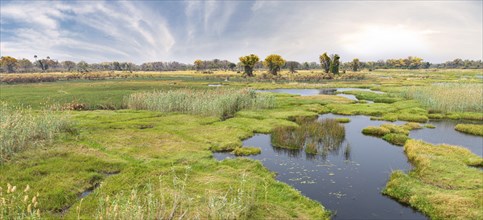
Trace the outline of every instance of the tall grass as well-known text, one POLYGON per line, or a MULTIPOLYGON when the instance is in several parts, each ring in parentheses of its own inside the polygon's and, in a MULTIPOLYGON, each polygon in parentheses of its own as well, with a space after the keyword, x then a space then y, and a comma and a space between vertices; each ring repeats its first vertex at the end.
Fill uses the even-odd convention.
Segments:
POLYGON ((276 128, 272 131, 271 140, 273 145, 279 147, 293 149, 305 149, 306 152, 310 154, 319 154, 325 155, 331 151, 338 151, 345 137, 345 127, 333 119, 325 119, 320 121, 310 120, 304 120, 299 122, 301 126, 297 127, 282 127, 276 128))
POLYGON ((37 147, 48 143, 54 139, 55 135, 62 131, 73 131, 70 123, 67 119, 56 114, 50 110, 46 110, 35 112, 29 109, 11 107, 6 104, 0 104, 0 165, 16 153, 27 149, 37 147))
POLYGON ((483 112, 483 84, 443 83, 439 83, 428 86, 420 87, 409 87, 402 93, 408 98, 415 99, 431 110, 445 112, 483 112))
POLYGON ((224 119, 231 117, 238 111, 244 109, 252 109, 271 108, 275 106, 275 99, 273 95, 257 93, 253 90, 247 89, 231 89, 220 88, 216 89, 197 90, 185 89, 164 91, 144 92, 132 94, 126 100, 128 108, 132 109, 147 110, 165 112, 177 112, 200 115, 215 116, 224 119))
MULTIPOLYGON (((254 203, 255 197, 253 194, 254 189, 248 187, 246 183, 246 175, 242 174, 238 185, 232 186, 229 191, 217 194, 212 192, 208 192, 202 197, 196 197, 187 192, 187 186, 189 179, 190 168, 187 168, 183 176, 177 176, 175 173, 172 180, 172 187, 167 187, 165 182, 160 175, 159 182, 159 186, 149 184, 144 188, 140 190, 133 190, 128 194, 118 193, 112 197, 106 196, 101 196, 95 218, 102 219, 204 219, 241 219, 246 218, 254 203), (200 202, 204 205, 199 206, 195 204, 200 202)), ((78 208, 78 213, 82 212, 81 208, 78 208)))

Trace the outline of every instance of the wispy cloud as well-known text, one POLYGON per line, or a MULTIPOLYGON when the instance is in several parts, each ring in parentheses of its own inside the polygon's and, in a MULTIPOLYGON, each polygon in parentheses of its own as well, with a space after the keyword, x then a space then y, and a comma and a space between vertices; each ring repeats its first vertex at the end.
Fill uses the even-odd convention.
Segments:
POLYGON ((455 58, 482 59, 482 1, 442 2, 361 2, 310 1, 207 1, 160 2, 144 1, 40 1, 27 4, 13 1, 1 2, 1 54, 30 58, 35 54, 43 57, 48 55, 57 59, 85 60, 89 62, 96 62, 114 60, 140 62, 159 60, 176 60, 189 63, 196 59, 209 59, 218 58, 236 61, 239 56, 250 53, 255 53, 263 57, 271 53, 278 53, 290 60, 307 61, 316 61, 319 54, 325 51, 341 54, 343 60, 349 60, 355 57, 365 60, 374 60, 413 55, 424 57, 427 61, 438 62, 455 58))

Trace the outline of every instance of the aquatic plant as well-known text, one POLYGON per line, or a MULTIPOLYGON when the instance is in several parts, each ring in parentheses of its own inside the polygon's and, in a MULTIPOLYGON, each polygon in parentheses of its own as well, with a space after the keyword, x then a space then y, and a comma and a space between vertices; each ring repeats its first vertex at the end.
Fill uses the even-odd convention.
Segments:
POLYGON ((163 112, 177 112, 184 113, 219 117, 222 119, 233 117, 236 112, 245 109, 256 109, 273 108, 275 105, 275 99, 273 95, 269 94, 256 93, 253 89, 234 89, 218 88, 216 89, 209 89, 201 90, 185 89, 135 93, 127 97, 126 101, 128 108, 132 109, 158 111, 163 112))
POLYGON ((9 106, 6 104, 0 104, 0 165, 2 163, 16 153, 31 148, 42 146, 51 142, 57 134, 63 131, 71 132, 75 132, 70 121, 65 116, 61 116, 50 110, 37 111, 35 112, 27 108, 16 108, 9 106))
POLYGON ((237 156, 246 156, 259 154, 261 153, 261 149, 256 147, 239 147, 234 149, 232 153, 237 156))
POLYGON ((425 124, 424 127, 427 128, 432 129, 436 128, 436 126, 432 124, 425 124))
POLYGON ((324 119, 320 121, 314 120, 302 120, 300 125, 297 127, 279 127, 272 130, 271 140, 273 145, 277 147, 292 149, 305 149, 306 153, 315 154, 322 152, 331 151, 339 149, 345 137, 345 127, 334 119, 324 119))
POLYGON ((480 104, 483 102, 483 86, 477 83, 473 84, 465 83, 439 83, 427 86, 411 87, 406 88, 403 92, 404 97, 418 100, 422 104, 429 109, 444 112, 483 112, 483 105, 480 104))
POLYGON ((483 136, 483 124, 458 124, 455 126, 455 130, 465 133, 481 136, 483 136))

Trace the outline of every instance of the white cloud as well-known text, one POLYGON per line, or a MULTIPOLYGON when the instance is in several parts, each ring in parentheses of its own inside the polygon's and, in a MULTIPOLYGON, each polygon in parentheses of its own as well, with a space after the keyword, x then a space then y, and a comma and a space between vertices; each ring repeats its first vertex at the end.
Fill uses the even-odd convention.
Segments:
POLYGON ((1 12, 2 34, 1 53, 22 57, 45 54, 60 59, 85 59, 90 62, 113 60, 143 62, 157 60, 176 60, 190 63, 195 59, 210 59, 217 58, 235 61, 243 54, 255 53, 262 57, 272 53, 278 53, 288 60, 307 61, 317 61, 318 55, 326 51, 340 54, 344 62, 356 57, 362 60, 372 60, 413 56, 420 56, 431 62, 440 62, 458 57, 465 59, 482 59, 482 2, 390 2, 282 1, 186 1, 179 3, 156 2, 159 8, 138 1, 105 2, 101 1, 59 2, 53 1, 24 4, 16 2, 2 3, 1 12), (159 9, 165 7, 173 7, 164 10, 174 10, 179 13, 161 13, 159 9), (15 28, 10 28, 9 23, 15 23, 15 28))

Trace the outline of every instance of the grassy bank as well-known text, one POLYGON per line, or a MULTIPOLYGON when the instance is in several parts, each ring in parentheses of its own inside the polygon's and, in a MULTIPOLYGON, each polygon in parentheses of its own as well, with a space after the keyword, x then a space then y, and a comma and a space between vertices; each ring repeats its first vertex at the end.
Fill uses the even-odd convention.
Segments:
POLYGON ((393 172, 388 183, 382 193, 390 196, 419 210, 433 219, 479 219, 483 218, 483 203, 481 203, 481 197, 483 194, 483 172, 479 169, 471 166, 483 166, 483 159, 464 148, 446 145, 433 145, 425 143, 421 141, 409 140, 404 147, 406 153, 414 168, 409 174, 399 171, 393 172))
POLYGON ((455 126, 455 130, 465 133, 470 134, 481 136, 483 136, 483 125, 479 124, 458 124, 455 126))

